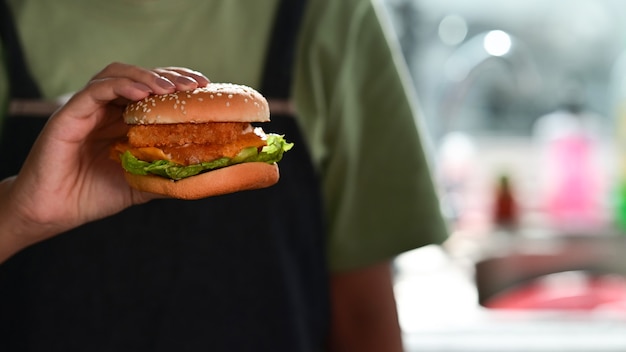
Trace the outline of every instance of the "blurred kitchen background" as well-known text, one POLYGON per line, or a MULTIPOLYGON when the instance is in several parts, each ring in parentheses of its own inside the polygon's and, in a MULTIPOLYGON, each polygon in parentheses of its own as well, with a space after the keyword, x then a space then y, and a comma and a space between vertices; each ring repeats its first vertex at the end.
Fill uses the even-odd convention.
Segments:
POLYGON ((422 113, 423 130, 451 237, 441 246, 430 246, 407 253, 396 259, 396 294, 407 351, 626 351, 626 0, 382 0, 401 47, 422 113))

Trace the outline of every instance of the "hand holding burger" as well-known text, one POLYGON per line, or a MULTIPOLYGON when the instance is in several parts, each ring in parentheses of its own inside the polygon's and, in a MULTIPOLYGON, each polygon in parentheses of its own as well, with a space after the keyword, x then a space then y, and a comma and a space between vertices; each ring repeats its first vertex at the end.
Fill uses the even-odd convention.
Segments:
MULTIPOLYGON (((210 82, 203 74, 185 68, 171 67, 150 70, 135 66, 119 63, 109 65, 97 74, 63 106, 52 115, 33 147, 19 174, 0 181, 0 263, 27 246, 46 239, 85 223, 112 215, 130 206, 164 196, 152 193, 142 192, 129 186, 119 165, 110 160, 111 145, 126 135, 128 128, 121 117, 128 102, 141 100, 151 95, 171 94, 177 91, 187 91, 206 86, 210 82)), ((262 146, 259 155, 266 155, 262 146)), ((270 163, 267 167, 276 167, 270 163)))

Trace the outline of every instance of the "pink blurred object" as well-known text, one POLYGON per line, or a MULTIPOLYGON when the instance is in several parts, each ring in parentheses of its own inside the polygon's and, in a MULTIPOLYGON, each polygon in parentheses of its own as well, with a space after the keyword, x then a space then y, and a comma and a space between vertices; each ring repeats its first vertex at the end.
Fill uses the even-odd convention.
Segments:
POLYGON ((597 169, 594 165, 592 154, 593 147, 589 138, 580 134, 572 134, 553 140, 550 146, 550 158, 554 172, 554 178, 553 189, 548 202, 548 211, 554 221, 560 224, 569 223, 590 225, 596 223, 599 201, 598 180, 597 169))
POLYGON ((542 163, 541 167, 545 210, 552 223, 556 228, 567 230, 591 229, 602 224, 603 218, 603 204, 607 179, 607 166, 603 162, 601 151, 606 140, 604 133, 599 123, 600 119, 598 115, 587 111, 574 111, 563 109, 543 116, 537 121, 535 135, 541 146, 542 163))

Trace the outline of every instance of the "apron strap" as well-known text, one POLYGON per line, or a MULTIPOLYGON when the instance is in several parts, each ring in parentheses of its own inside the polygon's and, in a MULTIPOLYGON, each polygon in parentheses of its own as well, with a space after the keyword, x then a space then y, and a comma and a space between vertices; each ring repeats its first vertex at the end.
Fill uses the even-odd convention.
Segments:
POLYGON ((30 73, 22 48, 10 7, 5 0, 0 0, 0 38, 3 48, 3 60, 8 77, 9 88, 8 97, 10 102, 8 114, 4 117, 0 111, 0 126, 0 179, 17 174, 28 154, 32 145, 46 122, 49 113, 45 112, 30 115, 35 118, 24 119, 18 118, 11 112, 14 100, 39 100, 42 96, 37 84, 30 73))
POLYGON ((261 88, 261 93, 269 99, 289 100, 293 73, 293 63, 295 48, 302 16, 306 5, 306 0, 281 0, 274 21, 273 30, 267 50, 261 88))
POLYGON ((28 69, 11 10, 5 0, 0 0, 0 38, 5 51, 4 59, 9 80, 9 90, 10 98, 27 99, 40 99, 42 95, 39 88, 28 69))

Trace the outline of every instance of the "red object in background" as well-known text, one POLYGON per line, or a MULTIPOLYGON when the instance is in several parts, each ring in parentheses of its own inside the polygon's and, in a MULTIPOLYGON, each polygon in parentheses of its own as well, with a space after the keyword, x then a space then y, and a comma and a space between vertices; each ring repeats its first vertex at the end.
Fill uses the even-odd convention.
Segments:
POLYGON ((513 227, 517 225, 518 219, 518 207, 514 196, 513 191, 509 177, 504 175, 499 178, 496 190, 493 213, 493 221, 497 226, 508 227, 513 227))
POLYGON ((609 275, 597 276, 582 272, 566 272, 548 275, 534 280, 528 283, 501 293, 488 300, 483 306, 494 309, 539 310, 581 310, 585 311, 602 310, 626 311, 626 278, 618 275, 609 275))

